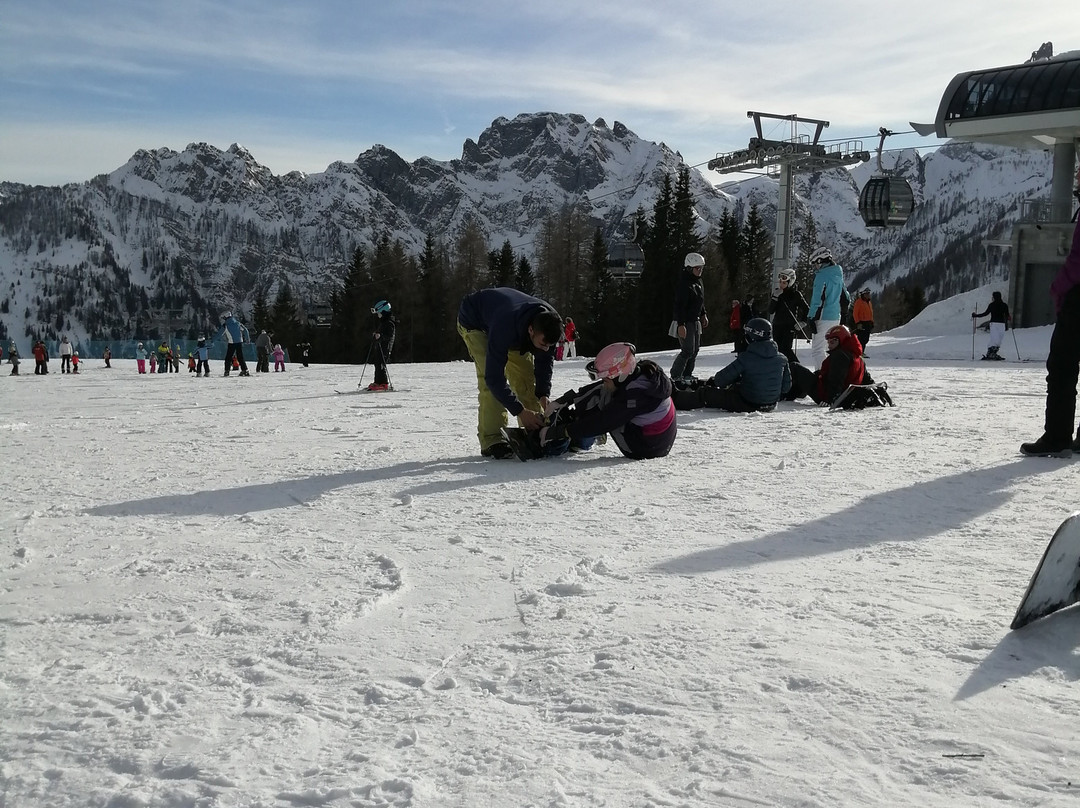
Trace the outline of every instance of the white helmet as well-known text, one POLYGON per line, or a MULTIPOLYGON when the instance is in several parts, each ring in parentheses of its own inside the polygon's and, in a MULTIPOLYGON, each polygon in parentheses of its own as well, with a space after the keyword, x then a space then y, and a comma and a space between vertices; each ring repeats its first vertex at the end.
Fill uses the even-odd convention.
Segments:
POLYGON ((782 270, 778 273, 778 280, 786 280, 789 284, 795 282, 797 276, 795 270, 790 268, 782 270))
POLYGON ((688 268, 705 267, 705 259, 700 253, 692 252, 686 255, 684 262, 684 266, 688 268))
POLYGON ((822 263, 831 264, 835 261, 829 247, 821 246, 814 251, 810 256, 809 261, 812 264, 822 263))

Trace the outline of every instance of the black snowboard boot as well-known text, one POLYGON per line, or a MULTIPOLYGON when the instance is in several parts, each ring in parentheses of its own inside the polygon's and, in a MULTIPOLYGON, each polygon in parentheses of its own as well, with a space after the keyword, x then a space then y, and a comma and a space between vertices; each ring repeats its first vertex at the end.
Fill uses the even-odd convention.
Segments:
POLYGON ((1022 444, 1020 450, 1022 454, 1028 456, 1069 458, 1072 454, 1072 444, 1068 439, 1062 440, 1054 440, 1044 433, 1037 441, 1022 444))
POLYGON ((508 443, 500 442, 491 445, 481 451, 481 456, 497 459, 505 459, 513 457, 513 451, 508 443))

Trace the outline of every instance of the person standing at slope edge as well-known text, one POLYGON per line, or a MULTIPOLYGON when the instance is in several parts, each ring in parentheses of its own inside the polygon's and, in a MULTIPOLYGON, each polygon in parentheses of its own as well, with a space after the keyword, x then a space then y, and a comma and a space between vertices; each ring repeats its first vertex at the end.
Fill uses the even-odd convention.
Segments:
POLYGON ((840 324, 842 316, 848 305, 848 294, 844 286, 843 269, 835 261, 829 248, 821 246, 810 255, 809 263, 816 269, 809 305, 811 329, 813 335, 811 352, 814 368, 820 369, 826 357, 827 351, 826 335, 832 327, 840 324))
POLYGON ((669 335, 678 339, 680 346, 680 350, 671 367, 670 374, 672 381, 680 381, 693 378, 696 361, 700 348, 702 331, 709 323, 705 305, 702 277, 705 261, 703 255, 692 252, 687 254, 684 260, 684 270, 679 277, 675 295, 673 319, 669 335))
POLYGON ((990 316, 988 345, 986 354, 982 358, 988 360, 1004 360, 999 354, 1000 345, 1003 341, 1008 322, 1011 318, 1008 306, 1004 301, 1000 291, 994 291, 992 295, 992 299, 983 313, 972 312, 971 316, 973 320, 988 315, 990 316))
POLYGON ((243 353, 243 343, 250 340, 247 329, 235 318, 231 312, 226 312, 221 315, 222 323, 222 328, 218 336, 224 336, 227 342, 227 346, 224 365, 224 376, 228 378, 235 358, 241 371, 239 375, 245 377, 250 376, 243 353))

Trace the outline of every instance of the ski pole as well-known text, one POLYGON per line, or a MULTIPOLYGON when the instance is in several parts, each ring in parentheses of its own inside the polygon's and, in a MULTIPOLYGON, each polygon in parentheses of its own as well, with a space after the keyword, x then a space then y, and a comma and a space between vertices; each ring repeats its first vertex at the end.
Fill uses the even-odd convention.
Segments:
POLYGON ((1015 334, 1015 328, 1011 329, 1014 342, 1014 347, 1016 350, 1018 361, 1022 361, 1019 351, 1017 341, 1015 334))
POLYGON ((382 348, 382 344, 380 339, 378 346, 379 348, 379 353, 381 361, 381 365, 386 376, 388 386, 392 389, 393 387, 392 381, 389 376, 386 358, 382 348))
POLYGON ((358 388, 362 386, 362 381, 364 376, 371 357, 372 351, 374 347, 374 341, 369 345, 369 350, 362 371, 360 379, 358 383, 358 388))
POLYGON ((972 353, 971 358, 973 362, 975 358, 975 348, 976 326, 976 319, 973 315, 971 319, 972 325, 972 353))

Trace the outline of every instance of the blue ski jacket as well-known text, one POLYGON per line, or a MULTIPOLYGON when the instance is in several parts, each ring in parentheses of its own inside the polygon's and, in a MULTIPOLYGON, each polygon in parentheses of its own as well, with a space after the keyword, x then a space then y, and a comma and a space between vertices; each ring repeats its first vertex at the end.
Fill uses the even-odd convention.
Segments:
POLYGON ((815 274, 812 292, 809 301, 809 317, 816 320, 837 321, 841 320, 841 312, 842 300, 845 307, 848 296, 844 285, 843 270, 838 264, 832 264, 823 267, 815 274))
POLYGON ((792 380, 788 361, 778 350, 776 343, 770 339, 749 342, 748 347, 729 364, 716 373, 712 380, 716 387, 724 388, 734 384, 743 398, 752 404, 763 405, 776 404, 791 388, 792 380))
POLYGON ((485 383, 497 400, 515 417, 522 412, 524 407, 510 388, 505 376, 505 369, 510 352, 531 353, 534 359, 535 393, 538 399, 550 395, 555 351, 554 345, 547 351, 537 351, 530 338, 529 327, 537 314, 544 309, 555 312, 554 308, 544 301, 509 287, 495 287, 477 291, 465 296, 459 308, 458 321, 465 329, 482 331, 487 334, 488 342, 485 370, 485 383))

